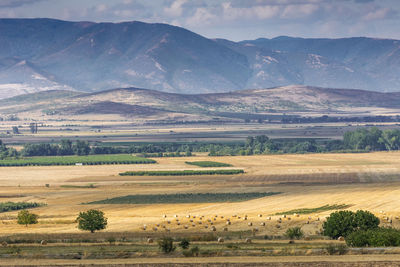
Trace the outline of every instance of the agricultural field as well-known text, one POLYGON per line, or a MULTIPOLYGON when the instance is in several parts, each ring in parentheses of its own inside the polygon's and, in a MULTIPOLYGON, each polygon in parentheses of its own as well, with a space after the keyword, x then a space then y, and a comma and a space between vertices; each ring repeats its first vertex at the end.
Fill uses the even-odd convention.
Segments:
POLYGON ((56 156, 52 157, 48 156, 36 157, 27 157, 19 159, 6 159, 0 161, 0 167, 19 166, 46 166, 69 165, 95 165, 118 164, 147 164, 156 163, 155 160, 132 156, 133 155, 91 155, 87 156, 56 156))
MULTIPOLYGON (((17 211, 0 212, 0 242, 6 241, 9 246, 0 248, 0 255, 20 255, 21 260, 32 257, 75 261, 78 257, 83 260, 110 259, 116 254, 135 259, 145 256, 150 259, 164 257, 157 247, 157 240, 164 236, 170 236, 178 241, 186 238, 200 249, 199 259, 208 256, 230 257, 254 255, 258 258, 283 256, 290 262, 297 257, 307 256, 311 259, 338 253, 344 242, 329 239, 321 235, 322 224, 330 213, 336 210, 369 210, 379 217, 383 226, 400 227, 399 195, 400 191, 400 152, 377 152, 350 154, 299 154, 213 157, 203 156, 164 158, 156 158, 157 164, 92 165, 1 167, 0 178, 0 202, 26 202, 47 204, 27 210, 39 215, 39 223, 27 227, 16 223, 17 211), (202 161, 222 162, 244 171, 244 173, 182 176, 171 175, 155 176, 120 176, 119 173, 131 171, 167 171, 171 172, 188 170, 197 171, 215 170, 215 167, 204 167, 186 164, 192 162, 202 161), (108 225, 105 230, 92 234, 78 229, 75 220, 79 213, 93 208, 102 210, 108 219, 108 225), (297 226, 304 231, 305 237, 291 245, 285 235, 286 229, 297 226), (200 201, 188 201, 187 196, 196 196, 200 201), (46 240, 47 246, 40 245, 41 240, 46 240), (223 238, 225 242, 217 242, 218 238, 223 238), (149 238, 153 239, 154 243, 148 243, 149 238), (142 202, 132 201, 142 198, 142 202)), ((388 261, 396 257, 397 250, 369 249, 367 254, 393 253, 392 257, 384 258, 388 261)), ((345 257, 357 256, 363 253, 357 249, 349 248, 345 257)), ((183 252, 178 248, 171 256, 184 261, 183 252)), ((233 167, 219 167, 218 170, 229 170, 233 167)))

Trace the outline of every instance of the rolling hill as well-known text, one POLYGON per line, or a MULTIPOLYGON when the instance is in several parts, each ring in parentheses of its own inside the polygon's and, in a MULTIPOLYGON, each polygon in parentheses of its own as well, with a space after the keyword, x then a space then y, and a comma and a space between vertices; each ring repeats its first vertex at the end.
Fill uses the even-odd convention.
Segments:
POLYGON ((71 22, 51 19, 0 19, 0 98, 47 90, 73 90, 89 92, 96 92, 111 88, 125 87, 147 88, 165 92, 189 94, 198 93, 214 93, 248 89, 259 89, 296 84, 332 88, 356 88, 387 92, 400 90, 400 40, 362 38, 326 39, 310 39, 283 37, 236 42, 220 39, 209 39, 180 27, 156 23, 152 24, 135 21, 118 23, 71 22))
POLYGON ((183 121, 206 120, 241 120, 249 117, 256 118, 261 116, 265 118, 284 115, 313 116, 327 115, 332 116, 358 116, 395 115, 400 114, 400 93, 387 93, 359 90, 325 88, 296 85, 264 89, 242 90, 224 93, 202 94, 179 94, 136 88, 121 88, 92 93, 87 93, 72 91, 49 91, 23 95, 11 98, 0 100, 0 113, 4 116, 16 114, 24 118, 36 118, 42 120, 51 118, 56 119, 64 119, 74 116, 114 114, 124 118, 146 121, 183 121))

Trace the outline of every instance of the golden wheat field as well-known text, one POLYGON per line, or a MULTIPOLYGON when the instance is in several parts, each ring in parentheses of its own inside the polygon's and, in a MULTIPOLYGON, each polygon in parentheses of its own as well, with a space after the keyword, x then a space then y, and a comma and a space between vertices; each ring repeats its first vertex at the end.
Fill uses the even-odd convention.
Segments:
POLYGON ((300 225, 306 234, 311 236, 320 231, 323 220, 332 211, 286 217, 279 224, 277 213, 303 208, 315 208, 326 205, 343 204, 349 205, 351 210, 367 209, 382 217, 393 218, 393 223, 396 227, 400 222, 394 218, 400 215, 400 152, 379 152, 362 154, 320 154, 244 156, 224 157, 156 158, 157 164, 145 165, 58 166, 44 167, 0 167, 0 201, 30 201, 46 203, 48 205, 33 210, 39 215, 39 224, 27 227, 16 224, 16 212, 0 213, 0 236, 15 233, 79 233, 74 220, 80 212, 94 207, 103 210, 108 218, 109 225, 105 231, 114 232, 163 233, 167 228, 171 232, 181 233, 198 232, 210 232, 211 225, 215 226, 216 232, 229 231, 249 231, 257 228, 257 235, 283 235, 288 227, 300 225), (128 195, 142 194, 194 193, 218 193, 227 192, 280 192, 281 194, 241 202, 223 203, 170 204, 107 204, 86 205, 81 203, 128 195), (120 172, 136 170, 185 170, 201 168, 185 164, 185 161, 208 160, 233 164, 230 168, 240 168, 245 170, 245 174, 235 175, 184 176, 147 177, 119 176, 120 172), (95 188, 65 187, 66 186, 84 186, 92 183, 95 188), (225 224, 230 217, 231 225, 225 224), (147 230, 141 229, 145 223, 147 230), (201 224, 199 216, 203 216, 201 224), (157 227, 157 232, 152 228, 157 227))

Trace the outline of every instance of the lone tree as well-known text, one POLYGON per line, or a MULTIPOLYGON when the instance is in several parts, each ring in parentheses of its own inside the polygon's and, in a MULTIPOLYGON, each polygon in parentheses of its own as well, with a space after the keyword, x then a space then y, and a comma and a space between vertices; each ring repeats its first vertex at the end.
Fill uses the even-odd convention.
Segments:
POLYGON ((18 218, 18 224, 25 225, 27 228, 28 224, 37 224, 38 222, 38 215, 30 212, 26 210, 23 210, 19 212, 18 215, 17 220, 18 218))
POLYGON ((376 229, 379 225, 380 221, 377 217, 368 211, 358 210, 357 212, 347 211, 340 211, 331 213, 327 220, 323 225, 324 235, 329 236, 332 238, 337 238, 341 236, 346 237, 352 233, 358 230, 365 230, 376 229))
POLYGON ((106 228, 107 224, 107 218, 105 217, 103 212, 99 210, 92 209, 85 212, 80 212, 80 213, 76 220, 77 220, 79 229, 89 231, 92 233, 106 228))

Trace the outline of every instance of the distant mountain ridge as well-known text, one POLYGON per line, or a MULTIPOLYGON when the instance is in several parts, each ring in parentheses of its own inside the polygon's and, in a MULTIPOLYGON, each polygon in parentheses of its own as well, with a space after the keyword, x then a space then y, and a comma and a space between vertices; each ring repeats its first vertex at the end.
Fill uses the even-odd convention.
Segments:
POLYGON ((154 89, 166 92, 185 93, 206 93, 225 92, 234 90, 267 88, 295 84, 336 88, 356 88, 380 91, 400 91, 400 40, 362 38, 324 39, 310 39, 283 37, 236 42, 220 39, 208 39, 183 28, 164 24, 152 24, 135 21, 118 23, 71 22, 51 19, 0 19, 0 98, 46 90, 74 90, 91 92, 120 87, 133 87, 154 89))
POLYGON ((134 120, 143 122, 154 121, 191 121, 230 120, 241 121, 245 118, 271 118, 284 115, 311 116, 328 115, 334 117, 361 116, 395 116, 400 113, 400 93, 387 93, 359 90, 325 88, 297 85, 264 89, 242 90, 224 93, 196 94, 178 94, 138 88, 120 88, 91 93, 56 90, 16 96, 12 98, 0 100, 0 115, 6 117, 12 114, 24 119, 47 120, 60 120, 71 119, 71 116, 77 119, 96 117, 101 119, 106 115, 114 115, 123 120, 134 120))

